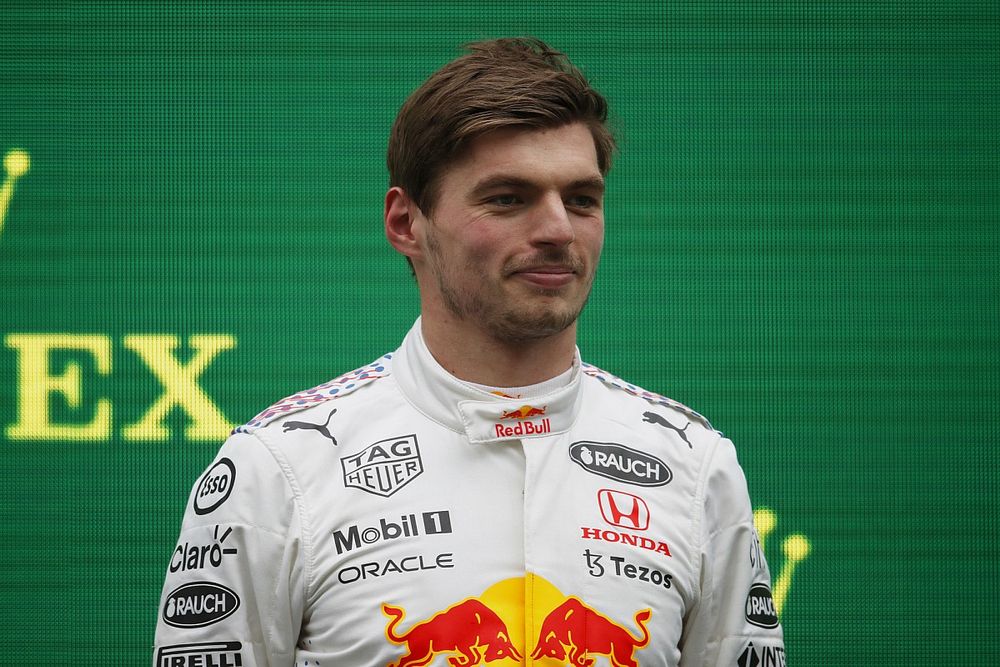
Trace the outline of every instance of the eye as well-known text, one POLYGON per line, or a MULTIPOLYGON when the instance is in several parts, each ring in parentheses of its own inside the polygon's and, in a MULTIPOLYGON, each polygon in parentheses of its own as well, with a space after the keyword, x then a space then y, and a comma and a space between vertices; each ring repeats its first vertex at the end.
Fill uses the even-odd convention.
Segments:
POLYGON ((567 205, 573 208, 582 209, 587 209, 594 208, 599 206, 599 202, 593 197, 585 195, 577 195, 569 198, 566 202, 567 205))
POLYGON ((501 207, 511 207, 521 203, 520 198, 513 194, 503 194, 495 195, 489 198, 487 203, 501 207))

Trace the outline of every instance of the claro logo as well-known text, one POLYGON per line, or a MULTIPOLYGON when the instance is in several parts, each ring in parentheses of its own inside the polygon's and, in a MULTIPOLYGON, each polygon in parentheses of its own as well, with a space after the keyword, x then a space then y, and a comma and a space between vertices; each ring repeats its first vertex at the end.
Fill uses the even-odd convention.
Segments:
POLYGON ((239 597, 231 590, 221 585, 209 582, 194 582, 180 586, 168 595, 163 611, 163 620, 169 625, 180 628, 194 628, 207 626, 222 620, 234 613, 240 604, 239 597))
POLYGON ((569 449, 569 457, 587 471, 617 481, 640 486, 661 486, 671 482, 672 472, 663 461, 656 457, 620 444, 585 441, 580 441, 572 444, 569 449))

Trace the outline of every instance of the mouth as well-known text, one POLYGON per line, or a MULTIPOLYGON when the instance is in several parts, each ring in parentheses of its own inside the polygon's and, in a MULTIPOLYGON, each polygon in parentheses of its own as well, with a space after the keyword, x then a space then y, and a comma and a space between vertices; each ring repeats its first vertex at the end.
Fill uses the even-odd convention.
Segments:
POLYGON ((513 277, 528 283, 533 286, 545 289, 556 289, 567 285, 576 279, 577 272, 573 267, 561 265, 539 265, 520 269, 512 273, 513 277))

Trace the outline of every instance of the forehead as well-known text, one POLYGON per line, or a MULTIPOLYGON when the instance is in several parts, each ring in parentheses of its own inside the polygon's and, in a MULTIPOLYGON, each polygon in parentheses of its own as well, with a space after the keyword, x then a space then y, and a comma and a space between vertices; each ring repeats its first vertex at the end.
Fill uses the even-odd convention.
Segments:
POLYGON ((554 128, 508 128, 487 132, 472 140, 460 157, 442 173, 442 184, 446 190, 450 187, 474 186, 477 182, 501 176, 509 176, 542 184, 578 181, 582 179, 601 179, 594 139, 588 127, 581 122, 554 128))

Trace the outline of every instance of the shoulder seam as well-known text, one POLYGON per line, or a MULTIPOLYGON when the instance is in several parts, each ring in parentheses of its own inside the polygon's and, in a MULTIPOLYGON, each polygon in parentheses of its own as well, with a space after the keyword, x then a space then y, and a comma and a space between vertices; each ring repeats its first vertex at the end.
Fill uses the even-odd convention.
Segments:
POLYGON ((704 416, 694 410, 679 402, 669 398, 641 388, 595 366, 584 362, 581 367, 583 373, 605 384, 642 399, 652 404, 672 408, 699 422, 710 430, 719 433, 704 416))
POLYGON ((310 389, 286 397, 259 413, 250 421, 234 429, 232 433, 249 433, 265 426, 279 418, 352 393, 361 387, 390 374, 388 362, 392 357, 391 352, 366 365, 310 389))

